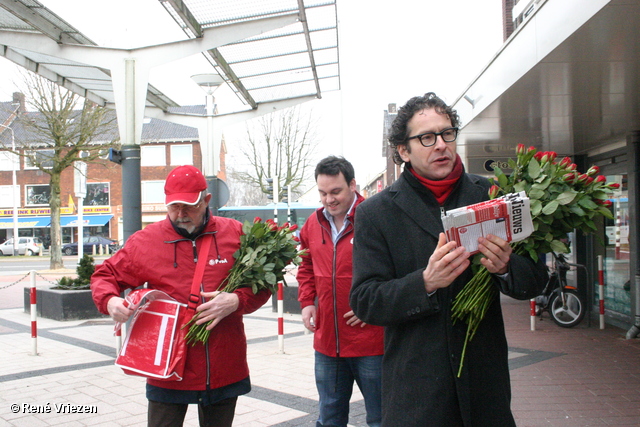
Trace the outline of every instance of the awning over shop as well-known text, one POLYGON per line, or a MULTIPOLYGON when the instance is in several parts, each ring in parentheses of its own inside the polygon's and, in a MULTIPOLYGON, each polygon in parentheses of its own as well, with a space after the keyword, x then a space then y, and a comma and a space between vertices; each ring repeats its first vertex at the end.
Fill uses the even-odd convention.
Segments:
MULTIPOLYGON (((114 215, 83 215, 83 226, 104 226, 114 215)), ((60 216, 60 223, 63 228, 64 227, 78 226, 78 216, 60 216)))
MULTIPOLYGON (((50 216, 40 216, 38 217, 18 217, 18 228, 37 228, 48 227, 50 224, 50 216)), ((0 229, 9 229, 13 228, 13 217, 8 217, 4 218, 0 218, 0 229)))

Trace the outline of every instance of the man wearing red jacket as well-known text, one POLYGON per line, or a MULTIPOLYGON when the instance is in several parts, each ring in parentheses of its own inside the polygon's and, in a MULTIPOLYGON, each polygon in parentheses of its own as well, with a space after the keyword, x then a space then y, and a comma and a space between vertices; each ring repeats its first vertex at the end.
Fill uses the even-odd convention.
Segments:
POLYGON ((352 277, 352 256, 355 207, 365 199, 357 193, 353 166, 344 158, 331 156, 320 161, 315 170, 315 177, 323 207, 309 217, 300 232, 301 248, 307 250, 297 274, 302 317, 305 327, 314 333, 315 365, 315 374, 320 403, 319 418, 315 426, 333 426, 344 427, 348 424, 349 406, 354 380, 360 389, 365 401, 367 424, 371 427, 381 426, 381 369, 383 349, 383 328, 362 323, 354 314, 349 305, 349 295, 352 277))
POLYGON ((182 303, 187 303, 196 266, 203 237, 208 234, 213 235, 201 284, 201 303, 197 308, 200 324, 212 320, 210 337, 205 345, 197 344, 188 348, 183 381, 147 380, 146 395, 149 401, 148 426, 182 426, 189 403, 198 405, 200 426, 230 427, 233 420, 237 397, 250 391, 249 372, 246 357, 246 340, 242 316, 258 309, 269 299, 270 293, 266 290, 254 295, 250 287, 241 288, 231 293, 217 291, 234 263, 233 253, 240 247, 241 223, 235 220, 211 215, 207 206, 212 196, 206 192, 207 184, 201 172, 193 166, 179 166, 169 173, 165 183, 165 191, 168 214, 166 219, 150 225, 132 235, 121 249, 97 267, 91 279, 91 286, 94 302, 101 312, 109 315, 117 322, 125 322, 133 312, 122 303, 121 292, 148 283, 148 288, 162 291, 182 303))

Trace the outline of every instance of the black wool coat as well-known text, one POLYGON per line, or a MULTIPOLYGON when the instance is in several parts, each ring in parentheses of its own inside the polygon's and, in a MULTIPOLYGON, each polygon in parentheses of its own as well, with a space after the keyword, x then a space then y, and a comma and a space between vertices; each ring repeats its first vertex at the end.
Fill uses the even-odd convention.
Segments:
MULTIPOLYGON (((461 377, 457 376, 467 325, 463 322, 451 323, 451 305, 455 296, 472 276, 470 267, 448 287, 440 289, 428 297, 421 275, 437 245, 439 233, 443 231, 440 207, 435 198, 406 168, 401 177, 388 188, 360 204, 357 210, 358 224, 355 231, 353 258, 353 284, 350 296, 350 304, 358 318, 367 323, 385 327, 385 352, 383 364, 383 427, 468 426, 516 426, 510 408, 511 397, 507 343, 499 298, 495 299, 467 348, 461 377)), ((544 264, 513 254, 510 259, 508 280, 493 279, 502 293, 518 299, 530 299, 540 293, 548 275, 544 264)), ((443 207, 447 210, 487 200, 490 184, 487 179, 476 175, 464 174, 443 207)))

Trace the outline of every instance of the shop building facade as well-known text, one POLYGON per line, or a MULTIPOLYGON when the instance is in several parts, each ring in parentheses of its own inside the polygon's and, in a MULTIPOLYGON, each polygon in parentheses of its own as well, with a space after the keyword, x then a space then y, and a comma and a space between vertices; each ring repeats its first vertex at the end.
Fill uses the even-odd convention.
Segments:
MULTIPOLYGON (((51 212, 49 206, 50 187, 49 175, 30 165, 25 157, 11 155, 7 152, 12 142, 20 149, 28 149, 28 142, 22 138, 27 135, 17 117, 21 114, 35 114, 24 111, 24 100, 20 94, 15 94, 12 102, 0 102, 0 146, 0 242, 14 236, 14 203, 17 207, 18 216, 18 235, 39 237, 48 249, 50 242, 51 212), (13 185, 14 169, 17 186, 13 185)), ((143 227, 164 218, 166 214, 163 188, 165 179, 170 170, 179 165, 191 164, 201 169, 202 157, 197 129, 156 119, 145 119, 143 126, 141 149, 141 210, 143 227)), ((122 213, 123 188, 121 166, 109 160, 109 154, 107 149, 96 161, 87 163, 86 182, 86 193, 82 205, 82 227, 84 235, 98 235, 123 242, 122 213)), ((74 168, 70 167, 61 173, 60 222, 63 244, 78 241, 78 225, 79 199, 75 196, 74 179, 74 168)), ((100 136, 93 139, 99 144, 100 136)))

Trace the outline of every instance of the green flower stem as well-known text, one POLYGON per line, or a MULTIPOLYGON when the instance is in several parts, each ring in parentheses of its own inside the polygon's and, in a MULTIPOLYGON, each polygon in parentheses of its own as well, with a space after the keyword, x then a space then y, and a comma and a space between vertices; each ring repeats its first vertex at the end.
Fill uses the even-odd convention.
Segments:
POLYGON ((452 317, 454 321, 461 320, 467 323, 467 329, 457 376, 460 377, 462 370, 468 342, 473 338, 478 328, 497 292, 495 288, 492 284, 492 276, 483 265, 474 276, 457 295, 452 306, 452 317))
MULTIPOLYGON (((459 367, 458 378, 461 375, 468 342, 474 337, 481 322, 494 299, 498 293, 497 289, 493 284, 493 279, 490 272, 482 265, 472 278, 456 296, 452 305, 452 317, 454 324, 457 320, 461 320, 468 324, 459 367)), ((515 244, 513 248, 513 253, 520 255, 526 254, 526 251, 522 244, 515 244)))
MULTIPOLYGON (((242 229, 243 233, 240 237, 240 247, 233 256, 235 261, 228 274, 217 291, 231 293, 241 287, 251 287, 254 294, 266 289, 273 293, 277 290, 277 284, 285 279, 283 269, 289 262, 299 266, 304 251, 297 251, 298 242, 292 234, 298 226, 287 226, 279 227, 269 220, 263 223, 260 218, 256 218, 253 223, 245 222, 242 229)), ((197 325, 196 322, 200 313, 196 313, 183 327, 190 327, 185 339, 189 344, 206 343, 210 335, 210 331, 206 329, 212 321, 197 325)))

